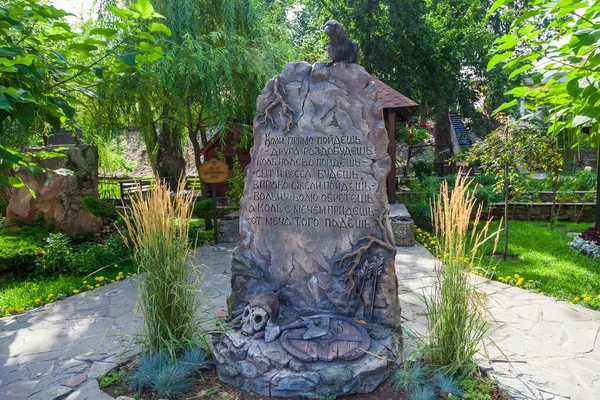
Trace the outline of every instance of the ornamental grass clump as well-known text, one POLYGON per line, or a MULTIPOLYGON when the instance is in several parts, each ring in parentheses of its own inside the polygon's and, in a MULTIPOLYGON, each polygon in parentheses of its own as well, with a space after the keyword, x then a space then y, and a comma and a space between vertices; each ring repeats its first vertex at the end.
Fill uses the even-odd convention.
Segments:
POLYGON ((481 268, 483 244, 493 240, 495 250, 501 229, 490 233, 490 220, 480 225, 482 205, 478 203, 473 190, 469 190, 470 182, 459 173, 451 193, 448 189, 448 183, 444 181, 440 189, 440 193, 431 204, 432 223, 439 248, 440 259, 436 267, 436 280, 430 295, 425 297, 426 310, 428 326, 428 334, 423 340, 421 351, 424 359, 427 364, 438 369, 446 375, 471 374, 475 369, 475 358, 487 330, 487 326, 483 318, 486 310, 483 294, 479 292, 474 278, 468 271, 481 268))
POLYGON ((185 184, 183 180, 179 182, 176 193, 172 194, 166 184, 156 177, 153 191, 144 194, 140 187, 137 194, 132 200, 131 209, 125 212, 124 220, 129 237, 124 237, 128 245, 133 248, 133 260, 140 273, 137 290, 139 308, 144 316, 144 327, 140 340, 146 355, 165 354, 173 361, 188 348, 204 343, 200 330, 195 318, 199 303, 196 299, 196 290, 194 284, 198 279, 195 268, 188 263, 187 256, 193 245, 187 241, 193 208, 194 191, 185 191, 185 184))

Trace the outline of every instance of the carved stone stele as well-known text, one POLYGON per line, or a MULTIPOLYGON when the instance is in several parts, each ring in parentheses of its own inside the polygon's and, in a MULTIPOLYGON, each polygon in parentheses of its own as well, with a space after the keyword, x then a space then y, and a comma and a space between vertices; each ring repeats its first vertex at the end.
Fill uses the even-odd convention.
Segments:
POLYGON ((251 151, 251 162, 245 172, 245 188, 240 211, 240 241, 235 249, 232 270, 232 305, 234 310, 241 310, 250 298, 261 292, 277 292, 283 304, 295 308, 393 324, 399 317, 396 277, 394 267, 395 249, 387 216, 386 177, 390 167, 390 158, 387 152, 388 142, 381 105, 377 99, 377 88, 370 75, 360 65, 341 63, 328 67, 323 63, 309 64, 301 62, 287 64, 282 73, 269 81, 257 100, 257 113, 254 123, 254 146, 251 151))

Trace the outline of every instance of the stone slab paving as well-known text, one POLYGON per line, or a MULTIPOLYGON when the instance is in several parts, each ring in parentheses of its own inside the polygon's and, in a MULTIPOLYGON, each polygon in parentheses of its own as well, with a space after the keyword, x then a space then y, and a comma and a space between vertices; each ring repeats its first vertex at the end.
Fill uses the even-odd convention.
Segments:
MULTIPOLYGON (((600 312, 562 302, 515 287, 473 276, 488 298, 489 314, 487 318, 492 326, 484 348, 490 359, 482 362, 483 367, 507 389, 513 399, 573 399, 577 400, 600 399, 600 342, 598 338, 600 330, 600 312)), ((404 327, 420 333, 426 333, 424 308, 421 296, 426 288, 431 287, 433 281, 434 258, 424 247, 417 245, 413 247, 399 247, 396 263, 404 327)), ((408 343, 403 356, 408 357, 415 346, 408 343)))
MULTIPOLYGON (((64 399, 107 400, 111 398, 99 390, 96 378, 137 353, 130 336, 136 332, 142 319, 135 311, 136 297, 132 282, 127 280, 74 296, 19 315, 0 319, 0 399, 24 399, 41 400, 64 399)), ((491 360, 483 366, 497 377, 514 399, 600 399, 600 313, 496 282, 491 282, 474 277, 489 296, 491 332, 486 348, 491 360)), ((409 247, 399 247, 396 262, 404 330, 425 334, 426 328, 422 295, 434 282, 434 258, 424 247, 417 245, 409 247)), ((209 266, 201 269, 206 278, 199 292, 204 301, 203 309, 216 313, 225 311, 225 301, 230 286, 231 245, 221 246, 204 246, 191 255, 191 261, 209 266)), ((403 357, 407 359, 415 348, 407 334, 403 357)))
MULTIPOLYGON (((18 315, 0 319, 0 400, 51 400, 55 398, 102 400, 111 398, 97 389, 97 377, 137 354, 137 349, 132 345, 133 337, 142 322, 142 314, 135 311, 137 300, 133 281, 128 279, 68 298, 18 315)), ((191 256, 192 261, 200 260, 211 268, 199 268, 207 277, 200 291, 203 301, 202 309, 211 312, 223 311, 230 284, 228 272, 231 264, 231 247, 204 246, 191 256)))

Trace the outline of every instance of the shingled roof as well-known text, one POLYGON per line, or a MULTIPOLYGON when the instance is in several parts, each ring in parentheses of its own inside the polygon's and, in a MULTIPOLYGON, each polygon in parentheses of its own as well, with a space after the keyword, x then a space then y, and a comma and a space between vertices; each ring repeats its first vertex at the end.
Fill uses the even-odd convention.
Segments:
POLYGON ((393 89, 382 81, 372 76, 372 80, 378 85, 378 101, 382 104, 384 109, 389 108, 394 108, 402 114, 405 119, 408 119, 416 110, 420 105, 393 89))

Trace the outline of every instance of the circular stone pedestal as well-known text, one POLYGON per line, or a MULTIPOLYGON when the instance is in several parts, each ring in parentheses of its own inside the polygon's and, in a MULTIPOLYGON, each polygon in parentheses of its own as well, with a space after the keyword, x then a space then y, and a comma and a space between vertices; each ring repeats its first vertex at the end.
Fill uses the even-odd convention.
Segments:
POLYGON ((256 339, 237 333, 227 333, 213 337, 212 348, 219 378, 222 382, 232 384, 246 391, 269 397, 291 397, 298 396, 308 398, 336 397, 349 394, 372 392, 392 374, 392 362, 395 358, 392 343, 393 335, 390 329, 376 326, 368 330, 371 338, 369 347, 362 357, 352 360, 338 359, 330 362, 324 361, 304 362, 286 352, 281 345, 279 338, 267 344, 263 338, 256 339))

